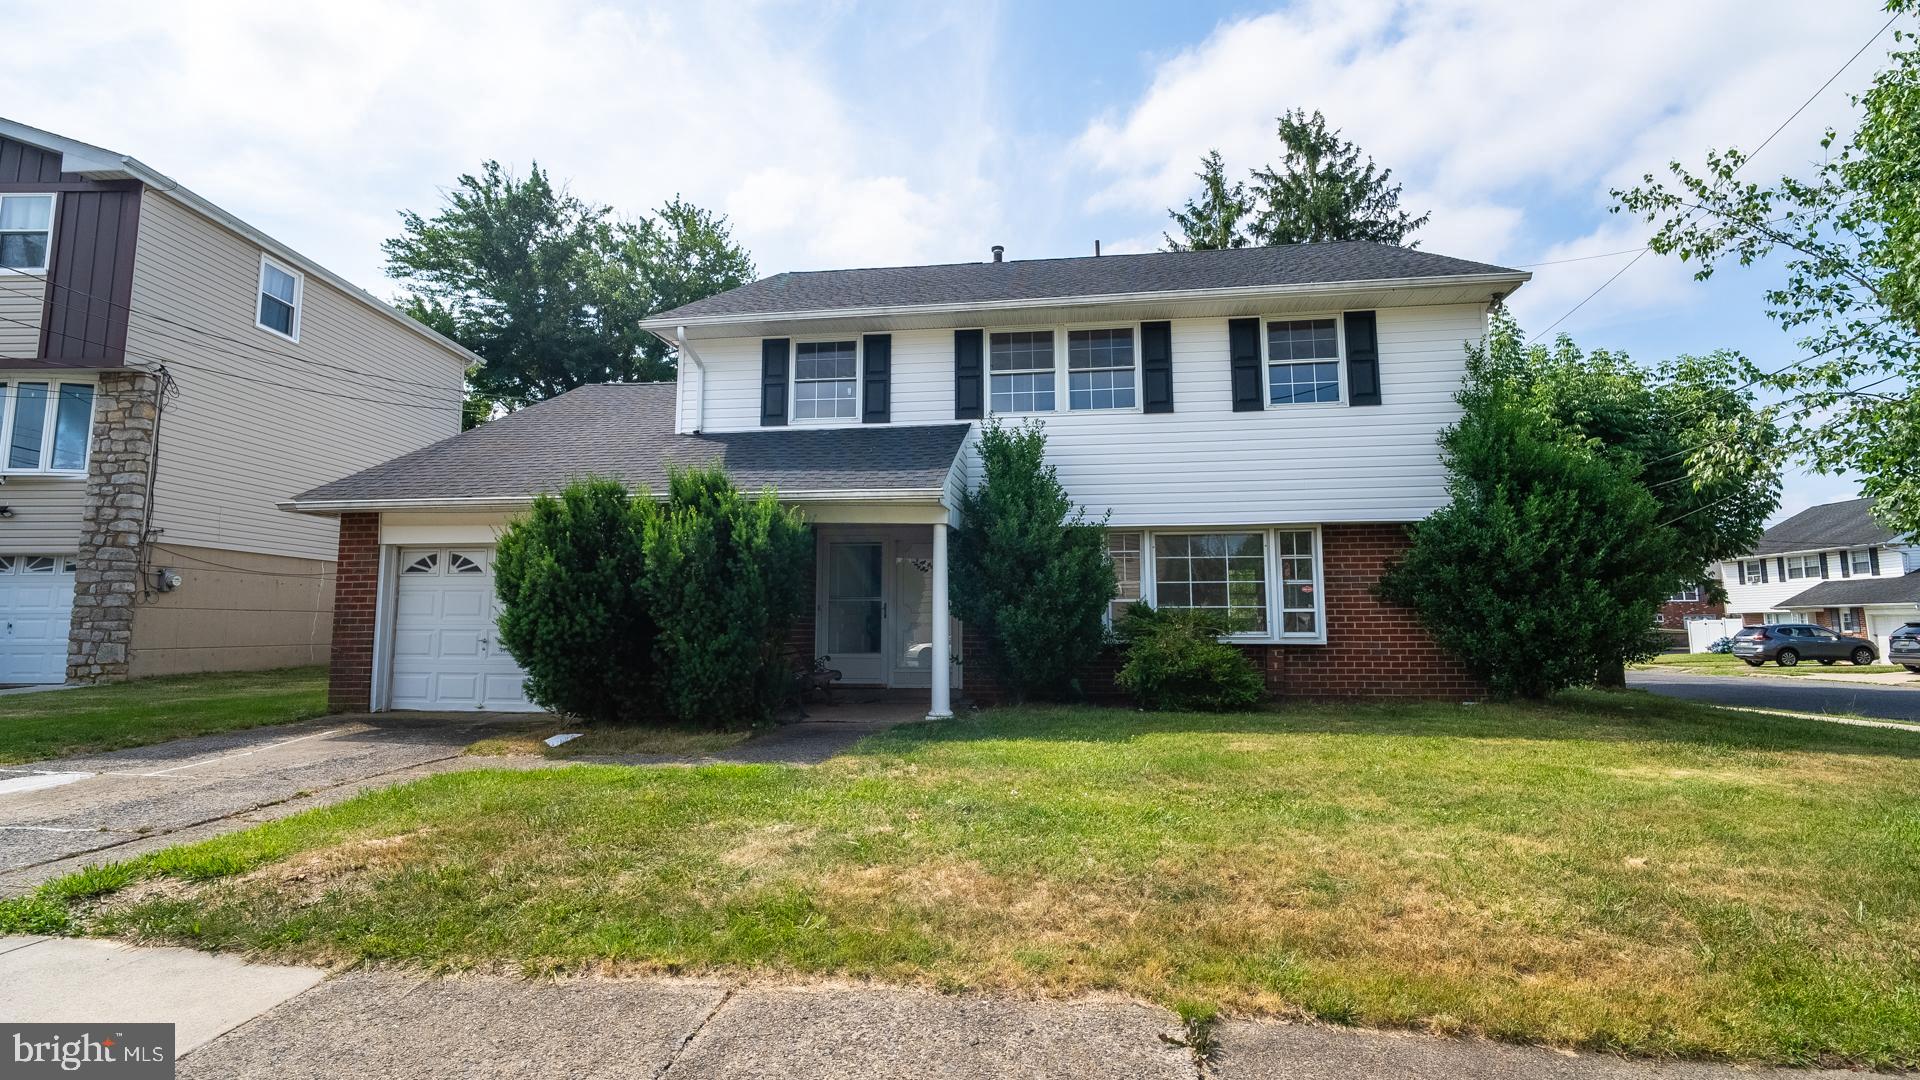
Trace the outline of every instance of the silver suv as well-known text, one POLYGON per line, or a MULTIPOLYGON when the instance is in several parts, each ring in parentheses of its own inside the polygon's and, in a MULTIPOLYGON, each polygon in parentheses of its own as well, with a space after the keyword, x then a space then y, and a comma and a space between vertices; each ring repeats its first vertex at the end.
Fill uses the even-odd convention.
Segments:
POLYGON ((1868 639, 1839 634, 1827 628, 1813 624, 1772 624, 1744 627, 1735 635, 1731 652, 1751 666, 1759 667, 1770 659, 1782 667, 1794 667, 1802 660, 1815 660, 1824 665, 1831 665, 1840 660, 1863 666, 1873 663, 1879 654, 1877 648, 1868 639))
POLYGON ((1889 662, 1904 665, 1909 672, 1920 673, 1920 623, 1908 622, 1890 634, 1888 657, 1889 662))

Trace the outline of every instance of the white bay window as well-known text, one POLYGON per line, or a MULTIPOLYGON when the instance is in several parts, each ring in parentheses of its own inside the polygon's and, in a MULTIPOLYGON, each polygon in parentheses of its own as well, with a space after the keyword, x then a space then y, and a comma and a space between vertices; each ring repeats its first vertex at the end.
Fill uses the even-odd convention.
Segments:
POLYGON ((1324 640, 1324 615, 1320 590, 1321 561, 1318 528, 1240 528, 1209 530, 1108 530, 1108 551, 1118 587, 1112 613, 1116 619, 1137 598, 1157 607, 1206 610, 1219 616, 1229 628, 1229 637, 1245 641, 1318 643, 1324 640))

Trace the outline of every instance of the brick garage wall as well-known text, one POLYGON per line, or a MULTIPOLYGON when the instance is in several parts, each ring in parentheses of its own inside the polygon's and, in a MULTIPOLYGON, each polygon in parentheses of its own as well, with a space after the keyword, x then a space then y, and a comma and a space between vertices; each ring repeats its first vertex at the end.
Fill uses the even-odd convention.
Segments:
MULTIPOLYGON (((1331 525, 1322 527, 1324 609, 1328 618, 1326 645, 1250 645, 1242 647, 1262 672, 1269 694, 1276 698, 1339 698, 1346 697, 1463 700, 1483 697, 1486 688, 1429 637, 1412 612, 1380 600, 1372 594, 1383 571, 1407 552, 1410 542, 1403 524, 1331 525)), ((984 642, 971 628, 963 629, 966 698, 986 705, 1004 697, 986 669, 984 642)), ((1117 650, 1108 650, 1079 677, 1089 699, 1105 702, 1126 700, 1112 680, 1122 658, 1117 650)))
POLYGON ((378 593, 379 539, 379 515, 375 513, 348 513, 340 517, 328 700, 330 709, 337 712, 361 712, 369 709, 378 593))

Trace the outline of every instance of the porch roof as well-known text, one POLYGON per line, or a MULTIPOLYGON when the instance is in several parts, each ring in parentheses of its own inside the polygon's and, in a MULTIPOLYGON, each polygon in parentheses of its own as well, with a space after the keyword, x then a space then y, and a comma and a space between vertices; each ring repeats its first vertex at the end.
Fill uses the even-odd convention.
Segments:
POLYGON ((1912 604, 1920 603, 1920 571, 1896 577, 1862 577, 1824 581, 1796 595, 1779 605, 1787 609, 1912 604))
POLYGON ((970 427, 969 423, 818 428, 791 427, 739 433, 675 435, 673 383, 588 385, 513 413, 456 436, 306 492, 281 505, 288 510, 326 514, 356 509, 426 509, 521 504, 582 477, 607 477, 662 493, 669 465, 722 464, 743 490, 769 487, 794 500, 913 499, 939 501, 970 427))

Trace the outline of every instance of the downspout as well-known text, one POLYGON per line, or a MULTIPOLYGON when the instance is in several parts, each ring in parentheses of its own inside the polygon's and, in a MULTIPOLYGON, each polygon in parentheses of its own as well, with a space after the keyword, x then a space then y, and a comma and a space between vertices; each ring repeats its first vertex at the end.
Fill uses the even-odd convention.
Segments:
POLYGON ((687 336, 685 326, 677 326, 674 331, 678 350, 682 359, 691 360, 699 376, 699 386, 694 403, 694 414, 692 422, 692 433, 699 434, 703 426, 706 370, 703 361, 693 349, 687 336))

